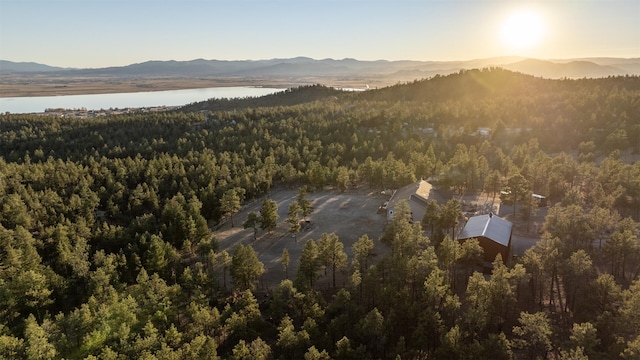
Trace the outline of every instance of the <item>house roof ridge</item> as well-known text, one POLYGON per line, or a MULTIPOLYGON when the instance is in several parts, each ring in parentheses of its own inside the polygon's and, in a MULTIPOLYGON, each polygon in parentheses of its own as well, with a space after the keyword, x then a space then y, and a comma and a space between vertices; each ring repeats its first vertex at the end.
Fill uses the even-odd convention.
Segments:
POLYGON ((489 226, 490 221, 491 223, 492 216, 488 216, 487 222, 486 222, 483 230, 481 234, 482 236, 486 236, 486 232, 489 226))

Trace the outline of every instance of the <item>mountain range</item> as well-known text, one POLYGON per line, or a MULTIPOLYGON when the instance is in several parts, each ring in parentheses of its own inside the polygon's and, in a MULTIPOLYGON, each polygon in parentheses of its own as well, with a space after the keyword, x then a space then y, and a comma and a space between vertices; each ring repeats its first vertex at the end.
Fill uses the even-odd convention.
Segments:
POLYGON ((326 59, 318 60, 304 57, 285 59, 224 61, 199 59, 188 61, 150 61, 117 67, 93 68, 63 68, 30 62, 15 62, 0 60, 0 75, 24 75, 45 74, 49 76, 64 77, 70 76, 89 77, 100 76, 124 78, 167 77, 235 77, 252 78, 289 77, 293 78, 308 77, 372 77, 395 78, 399 80, 410 80, 448 74, 464 69, 499 67, 518 72, 546 78, 595 78, 613 76, 640 75, 640 58, 590 58, 555 60, 545 60, 517 57, 499 57, 462 61, 364 61, 353 59, 326 59))

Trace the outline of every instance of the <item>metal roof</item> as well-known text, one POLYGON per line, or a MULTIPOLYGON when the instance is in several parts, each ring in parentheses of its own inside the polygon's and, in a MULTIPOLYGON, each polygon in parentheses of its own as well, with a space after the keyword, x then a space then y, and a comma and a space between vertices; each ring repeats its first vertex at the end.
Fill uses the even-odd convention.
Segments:
POLYGON ((402 200, 407 201, 410 207, 413 217, 413 221, 420 222, 425 212, 432 189, 432 185, 426 181, 420 179, 419 181, 408 185, 395 191, 392 197, 387 204, 387 219, 390 220, 392 216, 389 211, 393 210, 398 202, 402 200))
POLYGON ((504 246, 509 246, 509 241, 511 237, 512 227, 512 223, 495 215, 487 215, 472 216, 468 221, 458 237, 458 239, 463 239, 483 237, 490 239, 504 246))

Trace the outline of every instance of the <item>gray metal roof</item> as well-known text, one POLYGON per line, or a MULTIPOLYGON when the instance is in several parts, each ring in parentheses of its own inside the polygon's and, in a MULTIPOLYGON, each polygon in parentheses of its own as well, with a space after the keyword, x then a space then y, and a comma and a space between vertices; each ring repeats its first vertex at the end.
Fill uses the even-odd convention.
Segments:
POLYGON ((495 215, 478 215, 470 218, 458 237, 458 239, 463 239, 485 237, 494 241, 504 246, 509 246, 509 242, 511 235, 512 227, 512 223, 495 215))

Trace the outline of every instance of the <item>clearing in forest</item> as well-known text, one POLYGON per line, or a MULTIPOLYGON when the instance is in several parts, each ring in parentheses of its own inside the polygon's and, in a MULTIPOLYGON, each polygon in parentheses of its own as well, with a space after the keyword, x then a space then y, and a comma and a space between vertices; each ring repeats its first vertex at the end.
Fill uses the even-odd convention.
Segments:
POLYGON ((289 231, 289 225, 285 221, 289 205, 295 200, 299 189, 282 189, 272 191, 270 195, 245 205, 240 212, 234 215, 235 227, 231 227, 230 220, 212 233, 218 242, 220 251, 226 250, 232 256, 238 244, 251 245, 266 268, 257 288, 265 290, 271 289, 287 276, 281 261, 282 252, 286 247, 290 256, 288 278, 294 280, 298 265, 298 260, 306 242, 310 240, 319 240, 323 233, 335 233, 343 244, 345 252, 351 257, 353 243, 366 233, 374 242, 374 253, 382 253, 388 249, 378 241, 386 224, 385 213, 377 213, 378 207, 389 197, 373 190, 356 189, 343 192, 328 190, 309 192, 306 196, 313 206, 313 212, 307 217, 302 229, 295 238, 289 231), (270 233, 260 229, 254 242, 252 228, 244 229, 242 225, 245 221, 249 212, 254 211, 259 214, 260 207, 266 197, 277 202, 279 218, 277 228, 270 233))
MULTIPOLYGON (((344 249, 351 260, 353 243, 366 233, 374 242, 374 254, 381 256, 389 252, 388 247, 379 241, 387 222, 386 213, 378 211, 380 205, 389 200, 389 196, 367 188, 360 188, 341 192, 334 190, 324 190, 316 192, 309 192, 306 196, 313 206, 313 212, 305 220, 302 230, 294 237, 289 231, 289 225, 285 221, 289 205, 295 200, 299 189, 275 189, 267 196, 246 204, 234 217, 235 227, 231 227, 231 222, 227 221, 212 233, 218 242, 220 252, 225 250, 232 256, 239 244, 252 246, 266 270, 259 280, 258 290, 270 290, 287 277, 282 261, 282 254, 285 247, 289 253, 290 261, 288 272, 288 279, 295 279, 300 255, 307 241, 320 239, 323 233, 335 233, 344 245, 344 249), (257 239, 253 239, 253 228, 244 229, 243 224, 252 210, 259 214, 262 203, 267 198, 277 202, 279 215, 277 227, 271 233, 258 228, 257 239)), ((490 203, 496 209, 498 214, 515 223, 512 250, 514 255, 523 256, 525 250, 534 245, 540 236, 534 232, 543 220, 547 209, 536 209, 536 216, 530 221, 529 232, 522 229, 525 222, 511 215, 511 207, 500 207, 499 199, 490 199, 487 194, 476 194, 464 196, 455 196, 462 204, 484 206, 490 203)), ((438 192, 436 200, 442 204, 453 195, 446 192, 438 192)), ((330 285, 330 274, 319 279, 318 284, 330 285)), ((462 221, 458 226, 456 233, 465 225, 462 221)), ((339 275, 342 286, 346 278, 339 275)), ((463 205, 463 211, 468 208, 463 205)), ((230 283, 229 276, 226 281, 230 283)))

